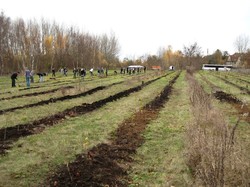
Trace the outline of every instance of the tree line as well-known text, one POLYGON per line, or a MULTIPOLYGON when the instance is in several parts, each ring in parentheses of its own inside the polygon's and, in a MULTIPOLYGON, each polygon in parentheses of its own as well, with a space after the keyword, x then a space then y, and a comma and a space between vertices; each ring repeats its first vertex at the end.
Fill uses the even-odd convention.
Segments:
POLYGON ((55 22, 51 23, 42 18, 40 22, 36 20, 30 20, 26 23, 21 17, 13 21, 2 12, 1 11, 0 20, 0 73, 1 75, 9 73, 13 71, 22 70, 26 67, 38 71, 49 71, 53 68, 58 69, 65 67, 70 69, 84 67, 84 68, 101 67, 109 67, 116 66, 119 62, 118 56, 120 49, 119 43, 114 33, 98 35, 94 35, 86 32, 82 32, 77 28, 72 26, 68 28, 60 25, 55 22))
MULTIPOLYGON (((222 52, 218 49, 212 55, 203 55, 202 49, 196 42, 188 46, 184 46, 182 50, 173 51, 171 44, 166 48, 159 48, 157 55, 151 55, 147 54, 135 59, 124 58, 123 60, 119 60, 120 45, 118 40, 113 32, 109 34, 94 35, 87 32, 82 32, 76 26, 65 27, 55 22, 51 23, 42 18, 39 22, 36 19, 25 22, 22 18, 12 20, 1 11, 0 18, 0 75, 7 74, 16 71, 23 71, 25 67, 37 71, 50 72, 52 68, 58 69, 65 67, 69 69, 78 68, 98 68, 102 67, 112 69, 135 64, 139 65, 143 65, 149 68, 153 66, 161 66, 162 69, 166 69, 170 66, 174 66, 178 69, 183 69, 188 66, 195 67, 195 69, 200 69, 204 63, 222 64, 226 62, 229 56, 227 51, 222 52)), ((242 65, 247 68, 250 68, 250 51, 248 47, 248 36, 241 35, 236 39, 234 44, 242 61, 242 65)))

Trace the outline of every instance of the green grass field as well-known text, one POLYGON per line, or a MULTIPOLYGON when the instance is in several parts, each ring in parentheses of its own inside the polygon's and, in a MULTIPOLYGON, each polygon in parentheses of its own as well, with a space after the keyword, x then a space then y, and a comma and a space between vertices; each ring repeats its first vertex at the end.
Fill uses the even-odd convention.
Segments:
MULTIPOLYGON (((30 89, 24 90, 25 84, 20 76, 19 86, 15 88, 10 88, 11 82, 8 76, 0 78, 0 110, 4 110, 35 103, 53 98, 79 94, 100 86, 107 87, 88 95, 39 106, 20 109, 0 114, 0 129, 29 123, 83 104, 90 104, 131 88, 142 85, 147 82, 161 76, 166 75, 137 91, 121 98, 108 103, 103 106, 85 114, 74 117, 67 116, 54 126, 47 127, 40 133, 22 137, 15 141, 5 155, 0 155, 0 186, 6 187, 19 186, 42 186, 50 175, 57 171, 60 166, 71 162, 75 160, 76 155, 85 153, 93 147, 101 143, 108 143, 113 134, 120 124, 137 112, 148 103, 156 98, 178 72, 157 72, 149 71, 145 74, 125 75, 119 74, 101 78, 96 76, 92 77, 88 76, 83 81, 79 78, 73 79, 71 73, 68 77, 59 76, 54 79, 47 77, 45 82, 40 83, 36 80, 30 89), (60 90, 54 92, 32 96, 24 96, 28 94, 51 90, 56 88, 60 90), (67 89, 60 89, 66 86, 72 86, 67 89)), ((186 139, 187 127, 193 120, 194 116, 190 99, 190 89, 186 76, 187 72, 183 70, 173 87, 168 100, 160 110, 157 119, 150 121, 143 133, 144 141, 143 145, 139 147, 133 157, 133 161, 127 172, 130 179, 128 185, 133 186, 191 186, 197 183, 197 178, 187 165, 186 151, 187 143, 186 139)), ((233 83, 248 89, 250 85, 242 80, 250 81, 248 76, 233 73, 197 72, 194 77, 207 93, 212 95, 213 90, 208 83, 208 80, 223 91, 236 97, 250 107, 250 96, 235 86, 228 84, 217 76, 226 78, 233 83), (207 78, 206 82, 203 77, 207 78)), ((212 105, 221 112, 229 126, 233 126, 241 115, 232 104, 212 98, 212 105)), ((236 133, 237 139, 243 142, 246 147, 250 145, 249 130, 249 118, 241 118, 236 133)), ((1 144, 5 143, 2 137, 1 144)), ((249 165, 249 161, 243 164, 249 165)))

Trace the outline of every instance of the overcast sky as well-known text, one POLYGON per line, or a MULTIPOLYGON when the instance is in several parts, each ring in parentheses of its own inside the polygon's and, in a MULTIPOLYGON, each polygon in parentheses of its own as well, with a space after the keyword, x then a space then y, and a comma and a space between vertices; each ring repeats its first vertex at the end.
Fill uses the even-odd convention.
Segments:
POLYGON ((250 34, 250 0, 0 0, 0 10, 13 20, 17 18, 22 18, 26 20, 35 18, 38 22, 42 17, 49 21, 55 21, 66 26, 74 25, 85 32, 89 32, 93 34, 101 34, 114 32, 119 41, 121 48, 120 56, 129 58, 138 57, 145 54, 156 54, 160 47, 172 46, 173 50, 183 50, 183 45, 188 46, 196 41, 205 53, 202 54, 207 55, 207 49, 210 55, 217 49, 228 52, 232 54, 235 50, 233 43, 238 36, 243 34, 249 36, 250 34))

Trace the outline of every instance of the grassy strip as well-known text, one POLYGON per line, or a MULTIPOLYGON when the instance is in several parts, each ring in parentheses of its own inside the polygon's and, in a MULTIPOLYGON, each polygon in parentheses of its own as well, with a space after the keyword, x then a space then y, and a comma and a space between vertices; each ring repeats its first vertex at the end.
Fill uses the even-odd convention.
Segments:
POLYGON ((132 167, 130 175, 133 180, 130 186, 186 186, 190 183, 189 172, 184 160, 184 143, 183 136, 186 124, 190 119, 190 104, 187 92, 187 85, 184 79, 184 73, 182 73, 180 77, 176 82, 169 101, 165 104, 165 108, 160 111, 160 115, 156 120, 149 124, 145 132, 145 143, 139 148, 136 157, 135 155, 136 164, 132 167))
POLYGON ((238 98, 242 101, 248 103, 250 103, 250 95, 244 94, 241 93, 243 92, 239 89, 233 86, 226 83, 222 80, 216 77, 212 76, 211 72, 202 72, 203 75, 211 82, 215 85, 219 87, 225 92, 233 95, 238 98))
MULTIPOLYGON (((129 77, 116 76, 118 77, 111 77, 95 79, 91 80, 92 79, 87 80, 83 80, 79 78, 75 79, 70 78, 72 79, 70 81, 64 80, 66 79, 60 78, 60 79, 55 81, 55 80, 50 81, 41 83, 35 83, 31 85, 35 86, 39 86, 40 87, 35 89, 33 88, 24 90, 17 88, 11 88, 7 90, 7 91, 11 92, 11 96, 15 96, 22 95, 29 93, 32 93, 46 91, 51 90, 52 86, 54 88, 52 89, 68 86, 81 87, 86 86, 84 85, 95 84, 99 85, 107 82, 116 80, 123 80, 129 77)), ((1 98, 10 97, 10 94, 8 93, 4 94, 3 92, 0 96, 1 98)))
POLYGON ((236 79, 237 80, 241 82, 249 84, 250 82, 250 76, 249 76, 242 74, 234 72, 231 72, 227 74, 235 79, 234 80, 236 79))
POLYGON ((69 100, 61 102, 52 103, 48 105, 23 109, 21 110, 17 110, 14 112, 8 112, 3 115, 0 115, 0 128, 14 126, 18 124, 22 124, 30 122, 44 117, 50 115, 52 115, 65 110, 72 107, 81 105, 83 103, 91 103, 105 98, 109 96, 122 91, 141 84, 141 81, 146 81, 152 79, 152 75, 148 75, 150 76, 144 76, 143 79, 140 77, 133 77, 133 78, 126 81, 122 84, 116 85, 101 91, 102 92, 97 92, 90 96, 90 95, 84 97, 80 97, 76 99, 69 100))
MULTIPOLYGON (((239 114, 234 105, 230 104, 226 102, 221 102, 217 100, 214 99, 213 101, 213 105, 225 114, 224 116, 227 116, 227 121, 228 123, 233 125, 236 124, 236 123, 239 118, 239 117, 243 119, 240 122, 238 127, 239 131, 238 131, 241 135, 238 137, 242 137, 244 142, 244 140, 248 139, 245 137, 249 137, 250 129, 246 127, 248 127, 248 123, 244 121, 244 117, 240 115, 239 114)), ((199 75, 197 74, 196 78, 203 87, 208 89, 204 89, 207 91, 207 93, 211 93, 212 89, 203 80, 201 80, 199 75)), ((244 98, 248 98, 246 95, 244 98)), ((245 104, 247 104, 247 103, 242 102, 245 104)), ((240 95, 236 95, 237 97, 240 95)), ((246 100, 242 100, 244 101, 246 102, 246 100)), ((249 100, 250 102, 250 99, 248 99, 249 100)), ((245 115, 247 115, 246 113, 245 115)), ((223 87, 222 88, 223 90, 223 87)))
POLYGON ((250 86, 250 78, 247 79, 243 77, 239 76, 235 76, 235 75, 231 73, 226 77, 225 75, 225 78, 230 78, 230 81, 234 82, 234 84, 238 84, 243 86, 241 87, 249 88, 250 86))
MULTIPOLYGON (((146 75, 153 74, 156 72, 151 71, 147 71, 147 73, 144 73, 132 75, 123 74, 111 75, 104 77, 95 76, 91 77, 88 73, 87 75, 84 79, 84 81, 82 81, 81 77, 76 77, 78 78, 74 79, 72 74, 66 77, 59 74, 57 75, 55 79, 49 79, 52 78, 51 75, 45 77, 45 81, 41 83, 38 82, 37 76, 35 76, 35 82, 31 84, 31 87, 36 87, 38 86, 40 88, 33 88, 32 90, 42 89, 53 86, 53 87, 58 86, 65 86, 65 84, 78 84, 82 82, 101 82, 107 79, 125 78, 137 76, 142 76, 146 75)), ((25 88, 26 88, 25 78, 23 76, 19 76, 17 83, 17 87, 15 88, 11 88, 11 80, 9 75, 9 77, 5 76, 1 76, 3 77, 0 77, 0 94, 7 92, 9 92, 13 93, 17 91, 19 91, 25 88)))
POLYGON ((57 166, 74 160, 75 155, 85 151, 98 143, 105 141, 121 122, 137 111, 157 95, 171 78, 170 76, 159 80, 140 91, 132 94, 128 97, 124 98, 112 103, 109 103, 100 109, 88 114, 66 120, 59 125, 49 128, 42 133, 34 136, 30 136, 19 140, 7 156, 0 158, 0 186, 39 186, 38 184, 44 180, 53 170, 57 166))
MULTIPOLYGON (((44 94, 36 96, 31 96, 27 98, 27 97, 15 99, 5 100, 2 101, 3 105, 0 106, 0 110, 4 110, 2 112, 12 111, 18 109, 24 108, 27 107, 31 107, 35 106, 42 105, 41 103, 47 104, 50 103, 64 100, 69 99, 73 99, 79 97, 81 97, 86 92, 98 87, 96 84, 92 84, 94 85, 87 85, 79 89, 75 88, 74 87, 69 89, 65 88, 59 89, 57 92, 53 93, 44 94), (8 101, 9 105, 4 105, 4 103, 7 103, 8 101)), ((114 80, 113 82, 109 81, 102 84, 104 86, 108 86, 114 83, 121 83, 114 80)), ((0 114, 2 114, 1 111, 0 114)))
MULTIPOLYGON (((128 80, 121 84, 112 86, 112 87, 105 89, 100 92, 97 92, 91 95, 86 96, 61 102, 52 103, 48 105, 44 106, 35 107, 19 110, 14 111, 16 112, 10 112, 3 114, 5 115, 0 115, 0 128, 5 127, 9 127, 14 125, 21 124, 33 121, 49 115, 55 114, 59 112, 63 111, 74 106, 78 106, 82 104, 83 103, 91 103, 105 98, 116 93, 120 92, 141 84, 141 79, 136 79, 132 80, 128 80)), ((151 77, 147 77, 145 78, 149 78, 151 77)))

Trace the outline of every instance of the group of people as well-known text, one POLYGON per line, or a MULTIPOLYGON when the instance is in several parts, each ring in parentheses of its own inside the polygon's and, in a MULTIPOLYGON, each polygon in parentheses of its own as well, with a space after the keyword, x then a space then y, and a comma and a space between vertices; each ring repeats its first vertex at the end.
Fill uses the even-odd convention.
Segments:
POLYGON ((142 66, 144 67, 135 67, 129 68, 131 67, 124 68, 126 67, 121 67, 120 72, 120 74, 127 74, 125 73, 130 74, 141 73, 143 69, 144 74, 146 71, 146 66, 142 66))
MULTIPOLYGON (((34 74, 35 76, 34 70, 30 71, 27 67, 25 70, 25 74, 26 84, 27 88, 30 88, 30 83, 33 83, 34 81, 34 74)), ((73 78, 75 78, 78 76, 82 77, 83 80, 86 75, 86 73, 87 73, 85 68, 74 68, 73 71, 73 78)), ((127 71, 127 74, 133 74, 136 72, 141 72, 141 68, 133 68, 133 69, 126 67, 128 68, 124 68, 122 67, 120 71, 120 74, 125 74, 127 71)), ((16 82, 17 78, 20 73, 21 72, 16 72, 11 75, 12 85, 12 87, 16 87, 16 82)), ((105 74, 107 77, 108 75, 108 69, 100 68, 98 68, 97 71, 98 76, 101 76, 105 74)), ((47 74, 42 72, 40 72, 35 74, 39 76, 39 82, 44 82, 44 76, 48 75, 47 74)), ((68 71, 66 67, 62 68, 60 68, 59 71, 62 75, 67 76, 67 73, 68 71)), ((52 76, 53 77, 57 76, 56 75, 55 67, 54 69, 53 66, 51 70, 52 76)), ((92 67, 89 71, 90 75, 93 76, 94 69, 92 67)), ((144 73, 146 71, 146 67, 144 67, 143 69, 144 73)), ((115 74, 117 74, 117 71, 114 71, 115 74)))
MULTIPOLYGON (((30 83, 34 83, 34 77, 35 73, 34 70, 30 71, 27 67, 25 70, 25 79, 27 88, 30 88, 30 83)), ((16 87, 16 81, 20 72, 18 71, 19 72, 14 72, 11 76, 12 83, 12 87, 16 87)), ((44 76, 48 75, 45 73, 37 73, 37 74, 39 77, 39 82, 43 82, 44 80, 44 76)))
MULTIPOLYGON (((33 79, 34 71, 30 71, 30 70, 26 68, 25 71, 25 77, 27 88, 30 88, 30 83, 33 82, 34 82, 34 77, 33 79)), ((16 82, 17 78, 20 73, 21 72, 16 72, 12 74, 11 77, 12 83, 12 87, 16 87, 16 82)))
MULTIPOLYGON (((68 71, 66 67, 62 68, 61 67, 60 71, 62 75, 67 76, 67 73, 68 71)), ((52 70, 52 77, 53 75, 53 68, 52 70)), ((55 73, 55 70, 54 71, 55 73)), ((54 75, 55 75, 55 74, 54 73, 54 75)))
POLYGON ((74 68, 73 71, 73 78, 77 78, 75 77, 80 76, 84 79, 84 78, 86 75, 86 69, 84 68, 78 68, 80 69, 74 68))

